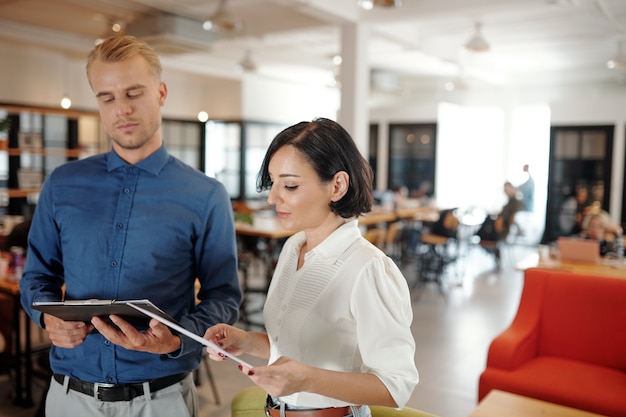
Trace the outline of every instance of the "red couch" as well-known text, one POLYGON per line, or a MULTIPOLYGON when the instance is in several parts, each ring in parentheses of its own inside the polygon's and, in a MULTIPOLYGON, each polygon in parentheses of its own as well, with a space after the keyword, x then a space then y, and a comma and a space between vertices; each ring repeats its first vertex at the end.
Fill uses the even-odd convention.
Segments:
POLYGON ((488 353, 486 368, 480 377, 478 399, 482 400, 490 390, 497 389, 613 417, 626 416, 626 269, 622 279, 535 268, 526 271, 523 291, 517 313, 511 325, 492 341, 488 353))

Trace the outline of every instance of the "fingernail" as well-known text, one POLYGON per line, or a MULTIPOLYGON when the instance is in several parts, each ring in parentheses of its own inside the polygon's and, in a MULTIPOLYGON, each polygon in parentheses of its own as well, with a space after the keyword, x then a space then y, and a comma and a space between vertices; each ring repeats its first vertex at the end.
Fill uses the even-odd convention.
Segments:
POLYGON ((253 370, 249 370, 247 375, 250 376, 256 375, 255 374, 255 372, 253 370))
POLYGON ((238 369, 241 371, 243 371, 243 366, 242 365, 238 365, 238 369))
POLYGON ((225 357, 227 356, 222 353, 218 353, 221 358, 227 358, 225 357))

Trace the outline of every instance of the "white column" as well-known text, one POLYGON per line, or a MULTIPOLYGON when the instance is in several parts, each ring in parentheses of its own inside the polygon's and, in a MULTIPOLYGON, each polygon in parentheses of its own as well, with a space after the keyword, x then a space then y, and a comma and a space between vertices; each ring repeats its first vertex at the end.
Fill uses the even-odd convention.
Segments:
POLYGON ((369 121, 367 104, 369 93, 369 69, 367 56, 368 28, 363 24, 352 22, 347 22, 342 25, 341 48, 342 61, 340 74, 341 92, 341 102, 337 121, 351 134, 363 156, 367 159, 369 143, 369 121))

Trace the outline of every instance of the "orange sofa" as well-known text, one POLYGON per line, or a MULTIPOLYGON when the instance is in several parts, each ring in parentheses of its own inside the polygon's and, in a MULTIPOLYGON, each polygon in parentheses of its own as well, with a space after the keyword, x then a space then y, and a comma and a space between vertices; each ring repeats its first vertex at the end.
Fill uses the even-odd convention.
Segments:
POLYGON ((489 348, 486 367, 479 380, 478 401, 482 400, 492 388, 613 417, 626 417, 626 268, 623 279, 581 274, 571 272, 533 268, 526 271, 521 299, 517 313, 511 325, 493 340, 489 348))

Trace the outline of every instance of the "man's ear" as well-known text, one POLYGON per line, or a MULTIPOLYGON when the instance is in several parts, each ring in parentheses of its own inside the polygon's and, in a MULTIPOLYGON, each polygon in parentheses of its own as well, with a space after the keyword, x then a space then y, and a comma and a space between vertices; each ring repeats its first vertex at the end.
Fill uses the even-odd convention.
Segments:
POLYGON ((336 202, 340 200, 344 197, 347 192, 349 188, 349 175, 344 171, 338 171, 334 176, 332 180, 332 186, 333 186, 332 190, 331 201, 336 202))

